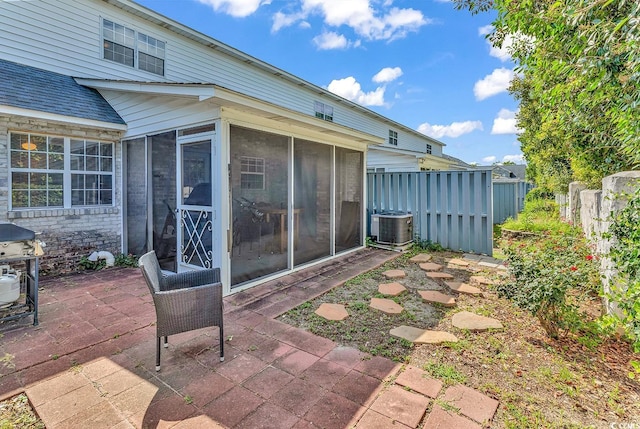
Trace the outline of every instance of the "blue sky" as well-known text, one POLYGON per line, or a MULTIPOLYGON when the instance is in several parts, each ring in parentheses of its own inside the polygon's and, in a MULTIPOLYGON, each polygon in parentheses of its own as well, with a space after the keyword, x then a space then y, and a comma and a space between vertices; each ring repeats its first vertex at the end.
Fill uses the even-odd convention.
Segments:
POLYGON ((429 135, 445 143, 444 152, 468 162, 487 164, 508 160, 523 163, 515 126, 516 102, 506 90, 515 69, 506 49, 492 49, 484 35, 489 32, 493 14, 486 13, 473 16, 465 11, 456 11, 448 0, 136 0, 141 4, 257 58, 353 101, 405 125, 429 135))

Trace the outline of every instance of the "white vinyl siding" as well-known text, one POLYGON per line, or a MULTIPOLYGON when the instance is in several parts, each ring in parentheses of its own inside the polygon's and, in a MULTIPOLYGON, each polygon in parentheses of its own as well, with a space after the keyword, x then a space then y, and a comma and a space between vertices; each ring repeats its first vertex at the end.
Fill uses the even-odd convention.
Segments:
MULTIPOLYGON (((318 87, 305 87, 268 72, 176 33, 100 0, 40 0, 36 2, 12 2, 0 1, 0 58, 76 77, 146 81, 152 76, 158 81, 177 82, 201 82, 212 83, 228 89, 275 105, 315 117, 314 104, 318 101, 333 108, 333 123, 378 136, 386 141, 388 137, 389 124, 353 108, 351 104, 328 96, 318 95, 318 87), (148 72, 103 59, 103 48, 100 29, 103 18, 166 42, 164 76, 152 75, 148 72)), ((398 129, 399 148, 424 152, 425 138, 398 129)), ((437 150, 434 143, 434 156, 437 150)))
POLYGON ((370 148, 367 154, 367 169, 374 169, 373 171, 378 172, 382 168, 384 172, 415 172, 420 171, 419 160, 414 156, 400 154, 389 150, 383 151, 370 148))

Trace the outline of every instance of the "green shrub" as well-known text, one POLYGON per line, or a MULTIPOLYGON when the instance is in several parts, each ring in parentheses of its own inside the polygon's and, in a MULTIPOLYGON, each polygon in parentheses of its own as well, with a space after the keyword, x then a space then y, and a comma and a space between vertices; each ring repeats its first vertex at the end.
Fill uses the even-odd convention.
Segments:
POLYGON ((590 299, 596 295, 600 282, 598 266, 583 236, 577 235, 547 235, 542 237, 506 243, 505 252, 511 280, 497 286, 498 294, 511 300, 519 307, 528 311, 537 318, 550 337, 556 338, 564 331, 576 332, 586 327, 587 318, 580 307, 585 299, 590 299))
POLYGON ((552 190, 548 188, 544 187, 536 187, 527 193, 525 197, 525 204, 532 201, 537 200, 554 200, 555 196, 552 190))

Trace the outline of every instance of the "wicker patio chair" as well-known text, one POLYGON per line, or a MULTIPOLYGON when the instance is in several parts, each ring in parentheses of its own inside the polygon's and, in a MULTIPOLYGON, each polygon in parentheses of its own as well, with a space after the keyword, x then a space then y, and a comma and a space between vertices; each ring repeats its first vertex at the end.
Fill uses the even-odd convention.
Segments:
POLYGON ((167 336, 211 326, 219 326, 220 356, 220 361, 224 360, 223 312, 222 297, 222 287, 219 268, 165 275, 161 270, 155 252, 150 251, 139 258, 139 265, 153 298, 156 313, 157 323, 156 371, 160 371, 160 359, 161 337, 164 337, 164 347, 168 346, 167 336))

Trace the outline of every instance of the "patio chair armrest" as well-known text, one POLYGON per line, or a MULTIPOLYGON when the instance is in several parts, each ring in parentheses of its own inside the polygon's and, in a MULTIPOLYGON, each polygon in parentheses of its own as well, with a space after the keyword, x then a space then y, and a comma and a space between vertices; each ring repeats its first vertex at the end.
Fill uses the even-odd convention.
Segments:
POLYGON ((161 280, 160 291, 166 291, 204 285, 217 283, 220 282, 220 268, 213 268, 215 269, 210 269, 186 272, 164 276, 161 280))

